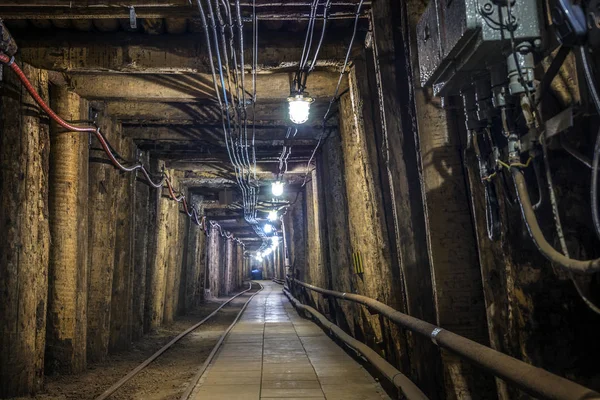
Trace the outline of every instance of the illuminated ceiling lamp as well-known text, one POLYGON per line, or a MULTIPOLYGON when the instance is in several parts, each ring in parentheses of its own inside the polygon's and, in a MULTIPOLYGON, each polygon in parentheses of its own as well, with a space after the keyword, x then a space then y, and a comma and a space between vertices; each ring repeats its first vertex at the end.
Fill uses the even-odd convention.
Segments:
POLYGON ((263 228, 263 229, 266 234, 270 234, 273 230, 273 226, 269 224, 265 224, 263 228))
POLYGON ((315 100, 307 95, 309 93, 294 92, 291 96, 287 98, 289 105, 289 116, 291 121, 295 124, 303 124, 309 119, 310 104, 315 100))
POLYGON ((276 221, 278 217, 277 212, 277 210, 270 210, 268 214, 268 220, 272 222, 276 221))
POLYGON ((277 197, 282 195, 283 193, 284 187, 284 183, 280 181, 277 181, 272 183, 272 192, 273 196, 277 197))

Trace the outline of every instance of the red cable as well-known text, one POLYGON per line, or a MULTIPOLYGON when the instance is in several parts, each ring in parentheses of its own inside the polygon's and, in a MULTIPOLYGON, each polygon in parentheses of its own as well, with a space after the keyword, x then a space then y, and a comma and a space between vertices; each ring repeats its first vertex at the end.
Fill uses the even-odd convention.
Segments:
POLYGON ((206 231, 206 219, 204 215, 199 220, 197 210, 192 206, 192 212, 189 212, 188 204, 184 195, 176 196, 171 183, 167 176, 163 174, 163 177, 160 182, 156 183, 152 180, 148 172, 142 163, 127 167, 119 162, 111 150, 111 147, 99 128, 89 127, 78 127, 70 124, 63 119, 49 107, 37 92, 19 66, 14 62, 14 58, 0 52, 0 62, 5 64, 13 70, 27 90, 36 102, 44 111, 52 119, 58 124, 69 131, 85 133, 85 132, 94 133, 101 145, 103 149, 115 167, 124 172, 131 172, 139 169, 144 175, 149 184, 157 189, 163 187, 166 182, 171 198, 177 202, 182 202, 185 213, 191 218, 193 217, 195 223, 200 226, 206 231))

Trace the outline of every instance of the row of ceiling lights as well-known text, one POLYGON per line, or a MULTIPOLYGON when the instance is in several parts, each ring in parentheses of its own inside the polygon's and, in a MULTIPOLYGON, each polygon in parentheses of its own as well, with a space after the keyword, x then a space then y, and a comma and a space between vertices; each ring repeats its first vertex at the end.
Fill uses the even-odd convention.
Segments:
MULTIPOLYGON (((264 257, 269 255, 276 249, 280 242, 279 236, 275 235, 270 238, 271 240, 271 246, 262 251, 258 251, 255 256, 258 261, 262 261, 264 257)), ((276 181, 272 183, 272 193, 274 197, 279 197, 283 195, 284 189, 284 183, 280 181, 276 181)), ((274 209, 268 212, 268 221, 273 222, 277 221, 279 219, 278 210, 274 209)), ((266 223, 263 227, 263 232, 268 235, 274 232, 276 230, 271 223, 266 223)))

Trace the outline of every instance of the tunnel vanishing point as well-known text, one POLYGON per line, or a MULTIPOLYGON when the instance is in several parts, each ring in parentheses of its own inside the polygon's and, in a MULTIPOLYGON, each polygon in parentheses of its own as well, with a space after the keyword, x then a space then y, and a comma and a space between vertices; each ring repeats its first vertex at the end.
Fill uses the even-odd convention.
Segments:
POLYGON ((596 0, 422 0, 210 0, 126 1, 4 0, 0 2, 0 398, 73 399, 278 399, 600 399, 600 206, 597 193, 600 152, 600 97, 597 84, 600 61, 600 10, 596 0))

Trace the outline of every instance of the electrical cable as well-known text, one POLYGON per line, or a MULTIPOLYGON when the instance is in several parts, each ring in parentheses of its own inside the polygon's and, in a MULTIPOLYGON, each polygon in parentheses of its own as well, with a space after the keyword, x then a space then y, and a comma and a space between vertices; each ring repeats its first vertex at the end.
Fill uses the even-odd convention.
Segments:
MULTIPOLYGON (((590 192, 591 202, 592 217, 594 228, 599 239, 600 237, 600 215, 598 201, 598 169, 600 158, 600 128, 595 139, 594 153, 592 161, 591 188, 590 192)), ((600 115, 600 96, 598 92, 586 46, 580 46, 579 49, 583 66, 584 74, 589 91, 598 114, 600 115)))
POLYGON ((530 200, 525 179, 521 170, 517 167, 512 167, 511 169, 514 181, 523 219, 531 237, 539 250, 547 259, 565 269, 580 274, 590 274, 600 271, 600 259, 588 260, 582 261, 569 258, 558 252, 547 242, 539 225, 530 200))
POLYGON ((343 66, 340 73, 335 91, 330 101, 322 122, 322 131, 319 136, 317 143, 308 161, 302 187, 306 185, 310 170, 310 166, 315 155, 322 141, 325 134, 326 123, 333 104, 336 101, 344 74, 346 69, 356 35, 362 7, 364 0, 360 0, 356 8, 353 32, 348 46, 343 66))
POLYGON ((149 184, 156 189, 160 189, 166 186, 171 198, 178 203, 182 203, 184 211, 189 218, 192 218, 194 223, 206 230, 206 216, 199 217, 197 210, 193 205, 190 210, 185 194, 177 195, 169 178, 163 171, 161 180, 158 182, 153 181, 148 171, 143 163, 139 162, 131 166, 126 166, 117 159, 124 159, 112 149, 113 148, 101 132, 100 127, 82 127, 73 125, 67 122, 48 106, 38 93, 22 70, 14 60, 14 57, 10 57, 5 54, 0 52, 0 63, 4 64, 10 67, 17 76, 31 96, 47 115, 59 125, 68 131, 83 133, 93 133, 100 143, 104 151, 114 166, 116 168, 124 172, 133 172, 140 170, 144 175, 149 184))
POLYGON ((319 42, 315 51, 312 63, 311 64, 308 69, 307 74, 309 74, 313 71, 316 66, 317 59, 325 36, 326 28, 328 17, 328 12, 331 6, 331 0, 327 0, 324 6, 323 15, 323 25, 319 42))
MULTIPOLYGON (((548 187, 550 202, 555 223, 555 229, 558 237, 561 250, 565 257, 570 258, 569 253, 564 234, 553 184, 552 176, 550 171, 548 153, 546 139, 544 134, 542 134, 541 138, 546 179, 548 187)), ((600 309, 591 301, 586 297, 575 278, 572 271, 570 269, 568 273, 571 280, 574 285, 579 296, 590 309, 597 314, 600 314, 600 309)), ((538 180, 538 183, 541 187, 541 181, 538 180)))

